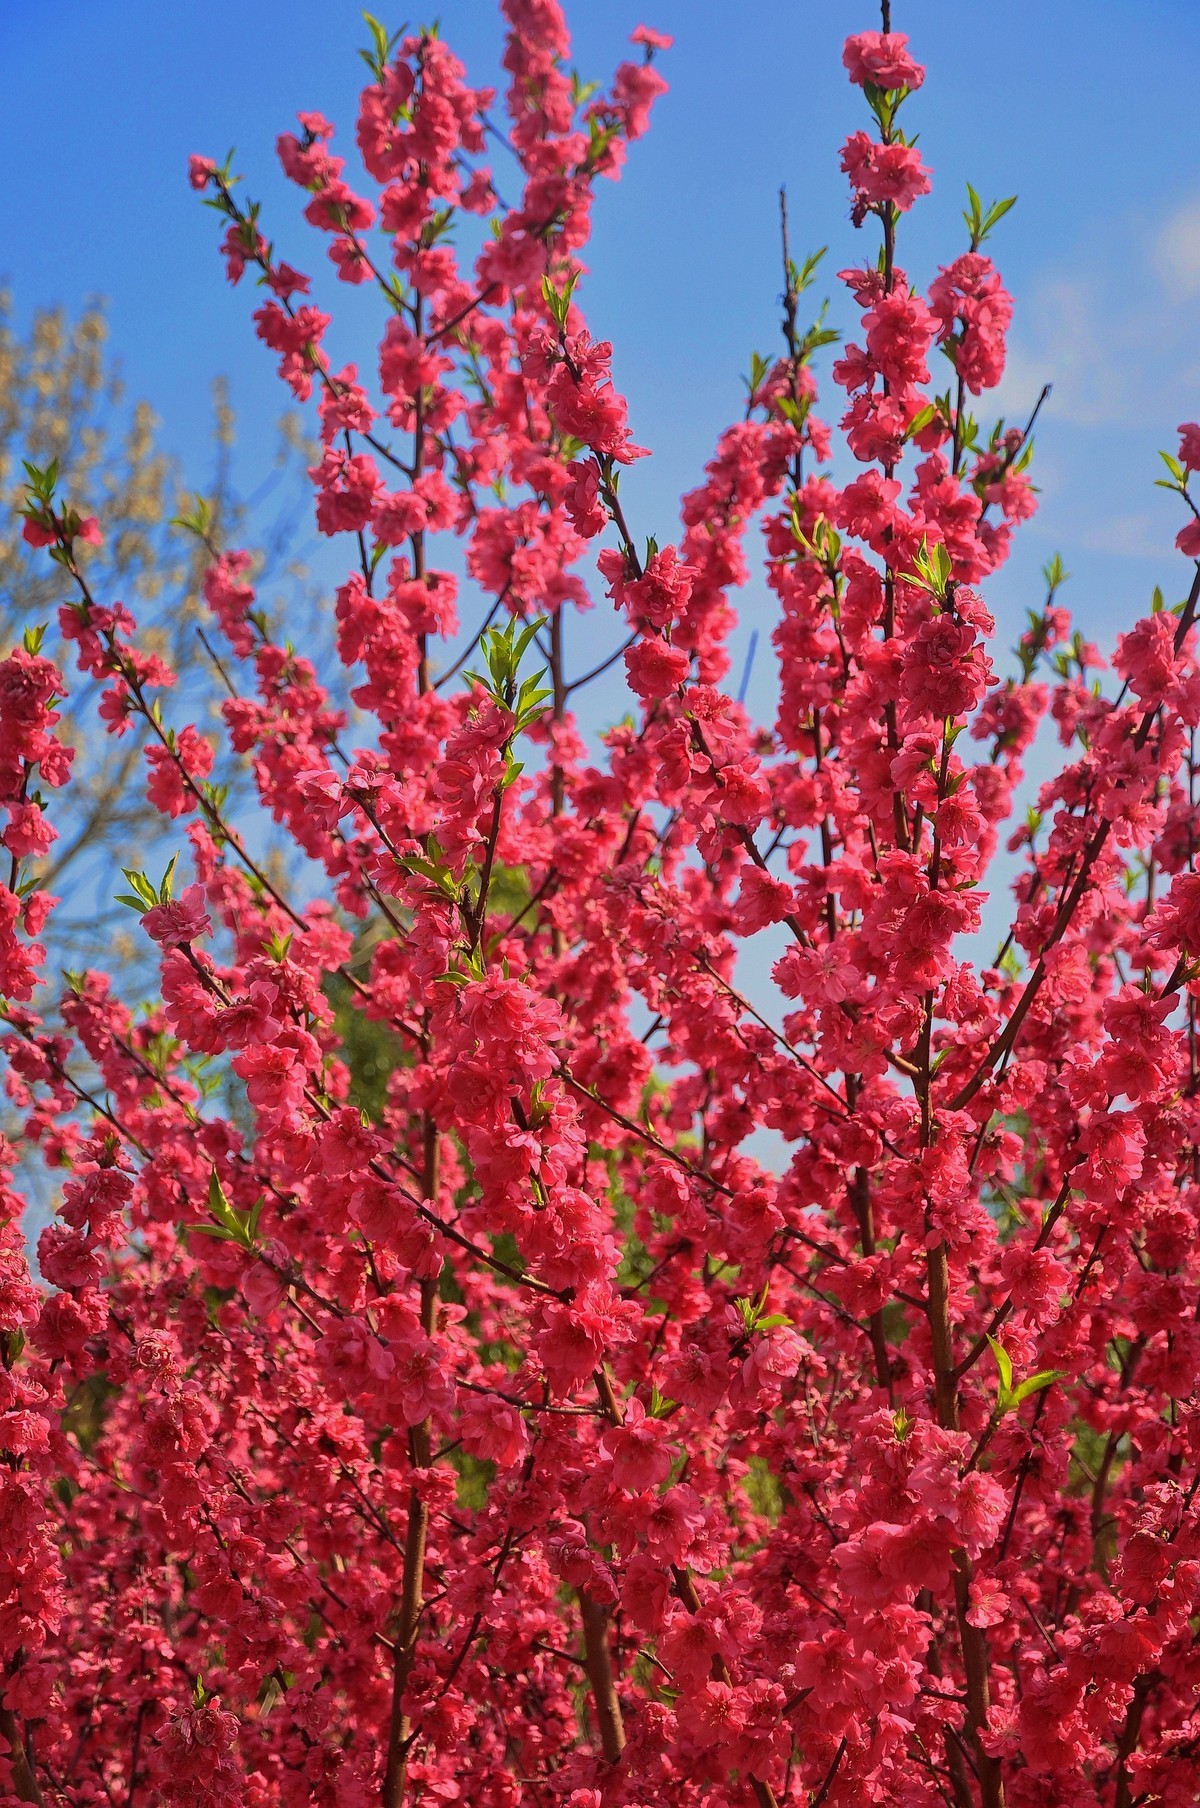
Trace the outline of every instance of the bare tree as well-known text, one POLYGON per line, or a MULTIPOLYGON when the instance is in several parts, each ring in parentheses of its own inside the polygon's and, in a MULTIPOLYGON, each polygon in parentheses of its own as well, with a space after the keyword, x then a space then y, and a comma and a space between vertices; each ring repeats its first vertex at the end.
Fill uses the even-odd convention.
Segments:
MULTIPOLYGON (((159 423, 146 401, 127 402, 118 365, 110 354, 104 307, 93 301, 74 319, 61 307, 40 308, 23 331, 15 326, 10 296, 0 291, 0 648, 7 648, 69 600, 69 587, 52 565, 24 544, 17 507, 24 499, 24 460, 43 466, 57 459, 65 488, 103 522, 104 542, 89 560, 98 595, 125 602, 140 621, 140 645, 165 657, 176 673, 178 693, 212 696, 199 587, 208 553, 174 518, 200 494, 208 506, 213 538, 225 544, 235 532, 258 546, 256 581, 284 575, 303 586, 304 569, 295 562, 305 497, 293 480, 308 455, 295 413, 285 416, 253 493, 239 497, 232 480, 235 423, 226 383, 214 382, 213 458, 206 480, 185 485, 180 466, 158 443, 159 423)), ((164 834, 163 819, 146 801, 142 770, 143 728, 118 737, 97 734, 88 678, 68 672, 70 692, 62 708, 76 751, 72 783, 56 811, 61 836, 46 861, 43 884, 62 898, 55 935, 71 966, 81 966, 125 935, 124 914, 111 901, 118 867, 149 863, 164 834)), ((237 771, 213 775, 237 786, 237 771)))

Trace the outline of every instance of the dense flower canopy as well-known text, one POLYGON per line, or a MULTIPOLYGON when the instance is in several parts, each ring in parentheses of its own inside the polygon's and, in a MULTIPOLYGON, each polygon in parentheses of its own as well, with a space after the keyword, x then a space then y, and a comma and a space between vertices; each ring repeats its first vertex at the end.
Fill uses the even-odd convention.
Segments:
MULTIPOLYGON (((258 282, 257 332, 319 428, 315 522, 346 557, 331 644, 293 648, 258 604, 249 555, 217 545, 200 510, 224 731, 296 852, 285 879, 226 808, 207 728, 172 716, 171 672, 120 600, 92 593, 86 547, 100 536, 47 470, 32 470, 24 533, 74 579, 77 598, 0 662, 0 973, 8 1095, 62 1193, 30 1266, 15 1144, 3 1144, 0 1628, 0 1802, 628 1808, 759 1803, 1191 1808, 1200 1790, 1200 1313, 1196 567, 1117 643, 1114 685, 1060 602, 1057 561, 1013 658, 998 650, 983 588, 1033 507, 1031 423, 983 430, 969 411, 1002 377, 1011 302, 983 244, 1010 204, 969 201, 966 239, 922 291, 900 266, 903 219, 931 178, 901 120, 926 73, 898 31, 851 36, 843 60, 866 108, 840 155, 864 252, 839 278, 860 320, 832 362, 840 443, 820 416, 813 358, 834 335, 799 312, 816 265, 786 262, 781 356, 755 359, 745 405, 683 500, 679 540, 639 509, 636 428, 582 307, 592 201, 647 126, 669 38, 645 27, 606 90, 568 76, 569 35, 557 0, 506 0, 507 128, 436 32, 373 33, 352 173, 325 118, 306 111, 277 147, 339 279, 378 295, 379 344, 335 371, 310 277, 283 260, 229 168, 195 156, 190 180, 222 217, 229 280, 258 282), (37 883, 72 760, 55 702, 94 681, 103 731, 148 727, 147 795, 179 831, 180 876, 127 875, 160 988, 136 1009, 115 973, 54 973, 52 900, 37 883), (726 688, 734 599, 758 557, 777 605, 778 720, 760 727, 726 688), (1017 855, 1011 932, 989 966, 977 934, 994 858, 1017 855), (603 592, 621 638, 598 670, 573 677, 571 624, 603 592), (369 1024, 395 1053, 373 1110, 357 1096, 346 1020, 369 1024), (738 951, 770 932, 780 1023, 738 987, 738 951), (571 700, 584 682, 611 687, 618 724, 589 746, 571 700), (1027 816, 1013 800, 1041 724, 1061 753, 1027 816), (522 185, 502 204, 484 156, 505 136, 522 185), (785 1150, 776 1173, 746 1147, 764 1126, 785 1150)), ((1179 552, 1200 555, 1200 425, 1185 425, 1167 480, 1186 514, 1179 552)))

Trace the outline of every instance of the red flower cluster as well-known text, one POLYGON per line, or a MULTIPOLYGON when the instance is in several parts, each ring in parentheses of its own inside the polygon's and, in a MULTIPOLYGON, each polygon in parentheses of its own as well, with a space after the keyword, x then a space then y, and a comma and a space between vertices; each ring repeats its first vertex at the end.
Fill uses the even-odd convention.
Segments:
MULTIPOLYGON (((645 130, 668 38, 645 27, 607 90, 578 82, 558 0, 504 0, 509 206, 481 158, 502 127, 437 33, 373 34, 356 132, 365 193, 311 111, 278 150, 339 280, 375 294, 381 325, 372 356, 334 371, 309 277, 279 258, 227 168, 193 157, 189 178, 224 215, 227 270, 262 282, 257 332, 315 418, 314 518, 347 559, 332 644, 296 651, 256 604, 247 554, 213 547, 204 592, 232 679, 220 709, 231 752, 252 766, 262 818, 230 820, 208 737, 169 706, 170 673, 119 602, 92 594, 83 549, 99 532, 34 471, 24 528, 75 584, 58 624, 111 734, 144 728, 148 794, 180 834, 189 881, 127 875, 160 995, 144 1007, 98 970, 51 982, 40 871, 71 756, 54 731, 64 680, 34 634, 0 663, 0 1036, 9 1102, 61 1190, 29 1272, 13 1145, 0 1141, 0 1803, 644 1808, 889 1803, 911 1808, 1191 1808, 1200 1789, 1196 1627, 1200 1618, 1200 911, 1196 784, 1198 571, 1118 641, 1113 686, 1057 599, 1058 566, 1010 663, 979 591, 1032 507, 1030 426, 981 432, 965 406, 1000 380, 1011 303, 981 245, 1007 204, 968 214, 970 244, 919 290, 896 263, 898 229, 930 178, 898 119, 925 75, 898 32, 851 37, 844 61, 872 116, 843 149, 854 220, 882 237, 843 278, 861 323, 833 365, 850 465, 835 478, 812 360, 827 334, 798 328, 806 272, 789 267, 782 356, 756 361, 745 416, 721 435, 671 545, 637 535, 637 456, 608 341, 591 336, 579 305, 594 189, 645 130), (759 523, 780 681, 777 721, 762 728, 723 686, 759 523), (610 658, 582 675, 573 636, 598 576, 622 621, 610 658), (976 949, 990 866, 1016 855, 1012 930, 990 963, 976 949), (1056 725, 1064 756, 1027 816, 1013 801, 1038 726, 1056 725), (739 989, 739 946, 762 935, 773 951, 779 1013, 739 989), (610 731, 588 746, 571 700, 587 681, 614 685, 610 731), (383 1091, 359 1093, 353 1051, 369 1033, 387 1053, 383 1091), (258 855, 268 817, 294 848, 290 866, 258 855)), ((1178 544, 1199 555, 1200 425, 1184 425, 1170 483, 1192 513, 1178 544)))

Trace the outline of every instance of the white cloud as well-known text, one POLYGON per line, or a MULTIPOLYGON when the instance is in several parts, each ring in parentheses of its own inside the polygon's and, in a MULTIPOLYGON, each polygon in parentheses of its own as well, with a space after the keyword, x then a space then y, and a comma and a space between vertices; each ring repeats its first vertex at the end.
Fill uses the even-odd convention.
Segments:
POLYGON ((1189 300, 1200 293, 1200 198, 1181 206, 1163 222, 1156 236, 1154 247, 1154 265, 1168 294, 1175 301, 1189 300))
POLYGON ((1103 285, 1082 276, 1046 273, 1035 285, 1032 296, 1019 311, 1017 329, 1010 343, 1008 366, 997 396, 999 410, 1014 421, 1029 411, 1046 381, 1053 383, 1052 407, 1056 418, 1084 426, 1097 426, 1127 418, 1131 385, 1127 348, 1119 344, 1125 322, 1104 306, 1103 285))
POLYGON ((1067 266, 1046 267, 1019 297, 1006 374, 997 394, 998 409, 1015 422, 1028 410, 1046 380, 1054 385, 1050 406, 1055 420, 1085 429, 1112 428, 1169 419, 1171 426, 1194 406, 1200 371, 1194 342, 1195 300, 1200 294, 1200 195, 1158 220, 1136 221, 1067 266))
POLYGON ((1164 550, 1164 522, 1145 511, 1105 516, 1103 520, 1087 524, 1079 534, 1080 541, 1088 550, 1136 558, 1161 558, 1164 550))

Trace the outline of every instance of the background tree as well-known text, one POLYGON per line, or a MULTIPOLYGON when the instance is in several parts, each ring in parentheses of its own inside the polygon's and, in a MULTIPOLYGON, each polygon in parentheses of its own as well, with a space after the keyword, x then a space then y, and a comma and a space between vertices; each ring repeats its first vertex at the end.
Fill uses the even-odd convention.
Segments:
MULTIPOLYGON (((254 570, 264 584, 287 579, 294 609, 312 606, 303 566, 303 495, 295 479, 310 454, 293 409, 282 415, 274 453, 252 459, 257 471, 249 492, 235 483, 235 416, 224 381, 214 381, 213 470, 199 491, 161 444, 151 404, 126 398, 118 363, 110 351, 104 307, 95 301, 73 319, 61 306, 35 309, 24 330, 17 325, 10 297, 0 292, 0 644, 17 643, 27 626, 50 620, 71 595, 71 578, 23 539, 19 511, 27 479, 25 465, 57 466, 61 481, 102 524, 103 541, 94 558, 95 579, 107 597, 126 601, 145 624, 145 646, 170 665, 178 692, 191 698, 208 688, 214 671, 200 635, 205 617, 200 589, 209 553, 176 519, 202 499, 214 545, 236 532, 255 538, 254 570)), ((146 727, 135 722, 119 740, 107 735, 94 717, 98 685, 75 686, 63 705, 63 732, 76 750, 72 786, 64 797, 58 839, 40 874, 43 884, 64 899, 58 922, 60 964, 78 967, 117 946, 127 959, 137 952, 123 912, 113 905, 111 875, 118 866, 153 861, 163 838, 163 818, 146 795, 142 771, 146 727)), ((238 763, 225 760, 219 776, 237 785, 238 763)))

